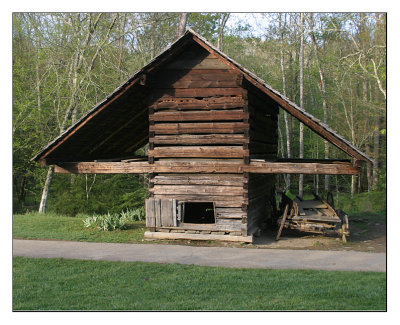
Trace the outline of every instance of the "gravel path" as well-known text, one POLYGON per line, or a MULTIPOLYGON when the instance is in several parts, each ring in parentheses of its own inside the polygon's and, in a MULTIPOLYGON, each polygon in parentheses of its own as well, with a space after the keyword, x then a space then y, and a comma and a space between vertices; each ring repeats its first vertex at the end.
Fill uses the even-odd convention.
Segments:
POLYGON ((141 244, 100 243, 84 242, 28 240, 13 239, 13 256, 20 256, 38 258, 60 258, 90 260, 125 261, 133 262, 134 261, 164 263, 171 263, 244 268, 289 269, 306 269, 352 271, 369 271, 386 272, 386 253, 371 253, 352 251, 285 250, 279 249, 261 249, 214 247, 198 247, 177 245, 141 244))

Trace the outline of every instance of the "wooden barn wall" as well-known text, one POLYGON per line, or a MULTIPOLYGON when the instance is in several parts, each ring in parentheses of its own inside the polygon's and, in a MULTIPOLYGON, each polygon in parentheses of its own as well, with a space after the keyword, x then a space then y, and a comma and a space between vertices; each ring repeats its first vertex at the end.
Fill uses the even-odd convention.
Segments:
MULTIPOLYGON (((185 49, 182 54, 152 76, 148 80, 151 91, 149 106, 149 147, 148 154, 150 163, 161 160, 186 161, 202 160, 213 161, 222 161, 233 164, 239 164, 249 160, 249 115, 247 111, 247 91, 241 87, 241 77, 220 60, 197 45, 194 45, 185 49)), ((156 199, 166 198, 189 202, 215 202, 216 225, 194 225, 195 229, 215 230, 245 234, 247 230, 246 217, 248 179, 242 174, 208 174, 181 174, 178 169, 175 174, 150 174, 150 196, 156 199)))
MULTIPOLYGON (((259 159, 274 160, 277 156, 278 137, 277 130, 278 106, 267 96, 254 87, 248 87, 248 96, 250 132, 250 139, 249 143, 250 159, 259 159)), ((258 229, 268 227, 272 225, 274 221, 275 205, 275 175, 271 174, 250 174, 248 182, 248 197, 249 203, 247 216, 248 230, 248 234, 254 233, 258 229)))

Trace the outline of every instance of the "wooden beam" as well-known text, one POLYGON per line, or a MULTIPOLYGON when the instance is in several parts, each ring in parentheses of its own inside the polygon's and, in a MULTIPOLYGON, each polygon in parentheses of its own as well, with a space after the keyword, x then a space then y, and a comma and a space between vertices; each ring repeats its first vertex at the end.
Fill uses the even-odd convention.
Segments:
POLYGON ((106 174, 137 173, 235 173, 242 173, 244 172, 266 174, 301 174, 351 175, 360 174, 360 167, 354 166, 350 163, 292 163, 270 162, 256 162, 252 161, 247 165, 234 162, 224 161, 156 161, 152 164, 136 161, 134 162, 89 162, 67 163, 60 163, 55 166, 55 172, 60 173, 66 173, 85 174, 89 173, 106 174))
POLYGON ((145 234, 145 239, 163 239, 174 240, 178 239, 189 240, 215 240, 220 241, 241 242, 245 242, 252 243, 253 239, 253 236, 241 236, 223 235, 201 234, 178 233, 156 232, 151 232, 147 231, 145 234))
POLYGON ((352 165, 351 163, 308 163, 272 162, 256 162, 252 161, 250 165, 244 167, 244 170, 251 173, 280 174, 314 174, 337 175, 354 175, 360 173, 360 168, 352 165))

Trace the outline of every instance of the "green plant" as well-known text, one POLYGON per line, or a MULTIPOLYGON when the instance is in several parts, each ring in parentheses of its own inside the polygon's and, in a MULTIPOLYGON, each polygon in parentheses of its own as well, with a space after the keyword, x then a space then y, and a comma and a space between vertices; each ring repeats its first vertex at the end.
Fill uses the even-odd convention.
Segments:
POLYGON ((113 231, 119 229, 119 230, 126 229, 126 219, 121 216, 117 214, 112 214, 108 213, 107 215, 95 215, 87 218, 83 220, 84 226, 87 228, 94 227, 100 229, 98 230, 107 231, 113 231))
POLYGON ((139 207, 141 208, 131 209, 127 209, 126 211, 122 211, 121 214, 121 218, 125 220, 127 222, 137 221, 141 221, 145 220, 145 212, 144 207, 139 207))

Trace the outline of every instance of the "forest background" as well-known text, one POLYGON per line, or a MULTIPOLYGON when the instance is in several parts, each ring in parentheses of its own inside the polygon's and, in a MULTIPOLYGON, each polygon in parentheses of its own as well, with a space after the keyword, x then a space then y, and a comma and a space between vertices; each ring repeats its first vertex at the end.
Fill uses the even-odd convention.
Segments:
MULTIPOLYGON (((359 177, 353 176, 305 176, 303 181, 294 175, 277 177, 277 188, 289 188, 293 193, 313 191, 323 195, 329 190, 335 194, 344 193, 350 197, 363 192, 386 191, 386 13, 259 13, 250 15, 223 13, 190 13, 186 15, 178 13, 17 13, 13 14, 12 46, 13 92, 12 134, 13 146, 13 213, 21 213, 38 210, 45 183, 52 171, 30 161, 37 151, 61 133, 170 44, 179 34, 179 28, 183 25, 191 28, 209 40, 228 55, 315 116, 326 123, 374 159, 374 164, 365 164, 359 177)), ((127 209, 141 207, 147 194, 147 175, 53 175, 47 202, 47 210, 63 214, 120 212, 127 209)), ((279 153, 280 157, 331 158, 349 158, 344 153, 327 143, 281 110, 279 118, 279 153)))

